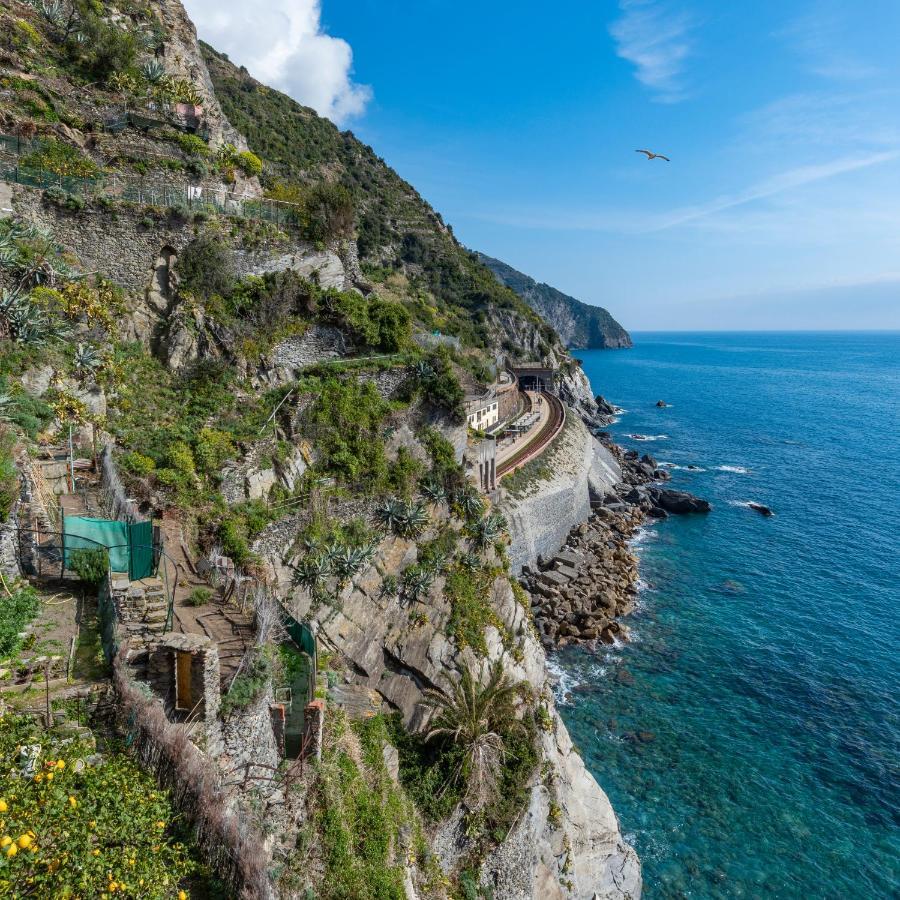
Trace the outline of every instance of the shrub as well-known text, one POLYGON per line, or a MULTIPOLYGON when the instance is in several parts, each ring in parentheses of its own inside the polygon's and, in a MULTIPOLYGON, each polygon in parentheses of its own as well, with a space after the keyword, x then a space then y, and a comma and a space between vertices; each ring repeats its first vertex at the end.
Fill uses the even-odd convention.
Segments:
POLYGON ((21 583, 14 588, 11 597, 4 597, 0 607, 0 658, 6 658, 16 651, 20 644, 19 634, 38 612, 40 605, 37 593, 31 586, 21 583))
POLYGON ((25 169, 43 169, 59 176, 92 177, 98 174, 99 170, 95 163, 76 147, 52 138, 43 141, 40 149, 20 158, 19 167, 25 169))
POLYGON ((73 550, 69 556, 68 566, 82 581, 92 586, 99 586, 105 577, 109 569, 109 560, 108 551, 104 548, 82 548, 73 550))
POLYGON ((201 472, 208 475, 218 473, 225 461, 234 455, 235 447, 230 437, 227 433, 210 428, 205 428, 200 431, 195 444, 194 455, 201 472))
POLYGON ((226 297, 231 293, 235 280, 232 255, 221 239, 208 230, 189 243, 178 257, 176 267, 182 288, 196 294, 205 300, 215 295, 226 297))
POLYGON ((222 698, 220 710, 222 718, 227 718, 236 710, 245 708, 257 698, 265 688, 270 678, 271 666, 269 658, 263 653, 258 653, 242 673, 235 678, 229 690, 222 698))
POLYGON ((236 159, 237 166, 248 176, 257 176, 261 174, 263 169, 263 164, 261 159, 253 153, 249 151, 244 151, 237 154, 236 159))
POLYGON ((209 155, 209 145, 200 137, 193 134, 187 134, 180 132, 176 132, 173 139, 180 149, 189 155, 193 156, 204 157, 209 155))
POLYGON ((213 598, 214 593, 210 588, 202 587, 196 587, 191 593, 185 601, 189 606, 196 607, 205 605, 213 598))
POLYGON ((120 466, 126 471, 139 477, 145 477, 153 473, 156 469, 156 465, 153 459, 137 451, 130 451, 122 455, 119 459, 120 466))
POLYGON ((0 426, 0 522, 6 521, 18 495, 18 480, 13 452, 15 437, 11 431, 0 426))
POLYGON ((68 48, 71 56, 79 63, 86 73, 98 80, 105 81, 118 72, 123 72, 131 68, 136 58, 139 48, 135 35, 117 24, 105 21, 88 3, 79 2, 80 19, 78 32, 84 39, 79 39, 73 34, 69 41, 68 48))

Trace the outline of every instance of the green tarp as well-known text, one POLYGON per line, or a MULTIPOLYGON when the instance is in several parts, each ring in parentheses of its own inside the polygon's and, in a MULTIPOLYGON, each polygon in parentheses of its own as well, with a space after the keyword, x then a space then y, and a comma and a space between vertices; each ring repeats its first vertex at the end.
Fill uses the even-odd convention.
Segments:
POLYGON ((131 581, 152 576, 154 570, 153 527, 151 521, 132 523, 78 516, 64 516, 63 523, 65 567, 70 568, 72 552, 79 549, 95 549, 101 545, 109 550, 110 571, 127 573, 131 581))
POLYGON ((108 548, 110 569, 115 572, 129 572, 129 547, 127 523, 116 521, 76 516, 64 516, 63 522, 65 567, 70 568, 71 552, 78 549, 96 549, 98 545, 108 548))
POLYGON ((132 581, 150 577, 154 571, 153 532, 152 522, 148 521, 128 523, 128 535, 130 551, 129 576, 132 581))

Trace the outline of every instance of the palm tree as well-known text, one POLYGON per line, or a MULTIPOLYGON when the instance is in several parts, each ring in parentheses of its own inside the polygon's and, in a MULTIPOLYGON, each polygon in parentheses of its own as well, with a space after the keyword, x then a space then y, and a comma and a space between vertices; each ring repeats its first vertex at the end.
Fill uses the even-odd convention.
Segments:
POLYGON ((511 681, 504 670, 502 661, 498 660, 492 664, 485 684, 476 679, 467 663, 463 665, 459 681, 451 684, 448 690, 427 688, 423 703, 435 711, 426 731, 426 740, 443 739, 462 750, 462 758, 452 777, 455 782, 464 780, 466 788, 464 798, 470 809, 477 810, 490 801, 495 794, 505 755, 504 737, 523 727, 514 714, 520 684, 511 681))

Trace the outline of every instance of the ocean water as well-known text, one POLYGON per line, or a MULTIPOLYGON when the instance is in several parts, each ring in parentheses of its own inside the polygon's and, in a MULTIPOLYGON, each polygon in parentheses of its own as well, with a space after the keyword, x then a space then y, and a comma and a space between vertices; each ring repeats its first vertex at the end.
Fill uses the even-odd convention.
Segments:
POLYGON ((898 706, 900 631, 900 334, 646 334, 636 334, 634 350, 579 353, 594 389, 627 411, 611 429, 621 444, 645 451, 671 466, 673 484, 710 499, 715 509, 707 516, 673 518, 643 530, 637 541, 643 585, 630 643, 593 653, 573 648, 559 653, 561 712, 588 766, 611 798, 624 831, 641 855, 647 898, 887 898, 900 896, 900 712, 898 706), (752 500, 770 505, 776 516, 766 519, 743 504, 752 500))

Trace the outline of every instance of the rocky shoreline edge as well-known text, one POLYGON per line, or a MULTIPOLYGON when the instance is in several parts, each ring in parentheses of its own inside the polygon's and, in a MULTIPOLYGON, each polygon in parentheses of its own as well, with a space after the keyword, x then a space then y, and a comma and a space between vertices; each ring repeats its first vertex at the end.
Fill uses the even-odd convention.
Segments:
MULTIPOLYGON (((607 432, 600 431, 595 435, 616 459, 622 470, 622 479, 609 493, 591 500, 592 513, 589 519, 571 529, 563 547, 550 558, 539 557, 536 566, 524 566, 519 581, 530 598, 531 609, 540 640, 547 652, 573 644, 613 643, 628 638, 628 627, 619 620, 633 611, 637 600, 639 575, 637 556, 632 552, 629 543, 640 527, 650 520, 658 521, 672 515, 710 512, 709 502, 682 491, 671 490, 662 485, 671 477, 650 455, 619 447, 607 432)), ((607 425, 620 410, 598 397, 598 405, 607 425)))

